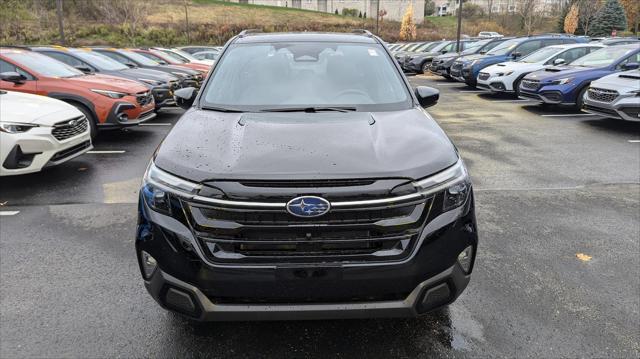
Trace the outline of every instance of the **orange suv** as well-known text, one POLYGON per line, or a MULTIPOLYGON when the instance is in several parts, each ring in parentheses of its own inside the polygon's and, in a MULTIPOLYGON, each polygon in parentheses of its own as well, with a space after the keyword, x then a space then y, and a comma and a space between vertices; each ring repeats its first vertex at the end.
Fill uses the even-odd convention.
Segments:
POLYGON ((26 49, 16 48, 0 48, 0 89, 43 95, 65 101, 77 107, 90 121, 92 138, 99 129, 118 128, 137 125, 155 117, 154 109, 155 105, 152 94, 146 86, 135 81, 113 76, 93 74, 88 76, 76 69, 47 56, 26 49))

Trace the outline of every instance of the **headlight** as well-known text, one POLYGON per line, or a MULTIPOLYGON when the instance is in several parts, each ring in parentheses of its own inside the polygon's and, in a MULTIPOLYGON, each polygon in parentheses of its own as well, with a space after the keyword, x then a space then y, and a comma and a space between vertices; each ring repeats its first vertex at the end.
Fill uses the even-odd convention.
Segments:
POLYGON ((138 80, 145 83, 156 86, 163 84, 159 81, 153 80, 151 79, 139 78, 138 80))
POLYGON ((18 133, 23 133, 28 131, 32 128, 37 127, 39 126, 34 124, 20 123, 14 123, 0 122, 0 132, 11 133, 13 134, 18 133))
POLYGON ((448 211, 460 206, 465 203, 471 188, 471 183, 465 165, 461 159, 456 164, 437 174, 415 182, 414 185, 423 195, 428 195, 443 192, 444 196, 443 211, 448 211))
POLYGON ((107 90, 95 89, 91 89, 91 91, 108 97, 116 99, 122 98, 127 95, 126 93, 113 91, 107 90))
POLYGON ((160 212, 167 213, 171 213, 171 202, 174 198, 172 195, 190 196, 195 194, 201 189, 201 185, 196 184, 182 179, 159 169, 151 162, 144 176, 141 190, 147 204, 153 209, 160 212))
POLYGON ((572 78, 561 78, 563 79, 554 80, 549 83, 552 85, 563 85, 571 82, 572 78))

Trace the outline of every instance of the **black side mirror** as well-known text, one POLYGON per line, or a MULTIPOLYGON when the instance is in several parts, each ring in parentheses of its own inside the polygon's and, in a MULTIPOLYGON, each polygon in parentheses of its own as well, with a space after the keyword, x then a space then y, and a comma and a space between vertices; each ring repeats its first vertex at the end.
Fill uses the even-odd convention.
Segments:
POLYGON ((560 58, 553 60, 553 65, 557 66, 558 65, 562 65, 566 63, 566 61, 564 59, 560 58))
POLYGON ((631 70, 638 69, 640 66, 640 64, 635 62, 631 62, 623 65, 622 68, 624 70, 631 70))
POLYGON ((81 71, 86 74, 94 73, 93 72, 93 71, 90 67, 82 65, 77 65, 79 66, 75 66, 75 68, 81 71))
POLYGON ((430 107, 438 103, 439 97, 439 90, 431 87, 423 86, 419 86, 415 88, 415 94, 417 98, 420 105, 424 108, 430 107))
POLYGON ((523 55, 519 52, 513 52, 511 55, 513 59, 516 59, 522 56, 523 55))
POLYGON ((189 109, 193 104, 197 94, 197 89, 193 87, 187 87, 174 91, 174 97, 177 105, 184 109, 189 109))
POLYGON ((2 72, 4 73, 0 73, 0 80, 8 82, 11 82, 15 84, 24 84, 27 79, 25 76, 16 72, 2 72))

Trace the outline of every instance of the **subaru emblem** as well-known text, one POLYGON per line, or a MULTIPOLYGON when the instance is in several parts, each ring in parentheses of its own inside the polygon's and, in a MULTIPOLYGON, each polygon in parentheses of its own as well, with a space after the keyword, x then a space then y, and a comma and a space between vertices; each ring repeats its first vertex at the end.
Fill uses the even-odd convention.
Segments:
POLYGON ((302 196, 293 199, 287 203, 286 208, 287 212, 295 216, 300 217, 304 217, 308 218, 321 216, 327 213, 330 209, 330 203, 326 200, 320 197, 310 196, 302 196))

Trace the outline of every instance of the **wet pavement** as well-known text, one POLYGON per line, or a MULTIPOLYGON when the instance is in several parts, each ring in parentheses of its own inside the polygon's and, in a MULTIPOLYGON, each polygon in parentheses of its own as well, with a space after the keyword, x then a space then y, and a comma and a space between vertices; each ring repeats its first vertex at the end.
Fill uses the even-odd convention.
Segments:
POLYGON ((133 250, 137 189, 150 156, 182 112, 176 109, 162 113, 149 126, 102 134, 94 148, 115 153, 88 154, 40 174, 0 179, 0 212, 20 211, 0 218, 0 357, 493 357, 640 357, 640 142, 640 125, 580 115, 569 109, 540 108, 532 103, 471 92, 464 85, 452 84, 427 75, 410 78, 414 84, 436 86, 442 91, 440 103, 429 110, 460 149, 474 181, 481 243, 470 285, 454 305, 417 319, 389 319, 286 322, 195 323, 162 310, 144 290, 133 250))

